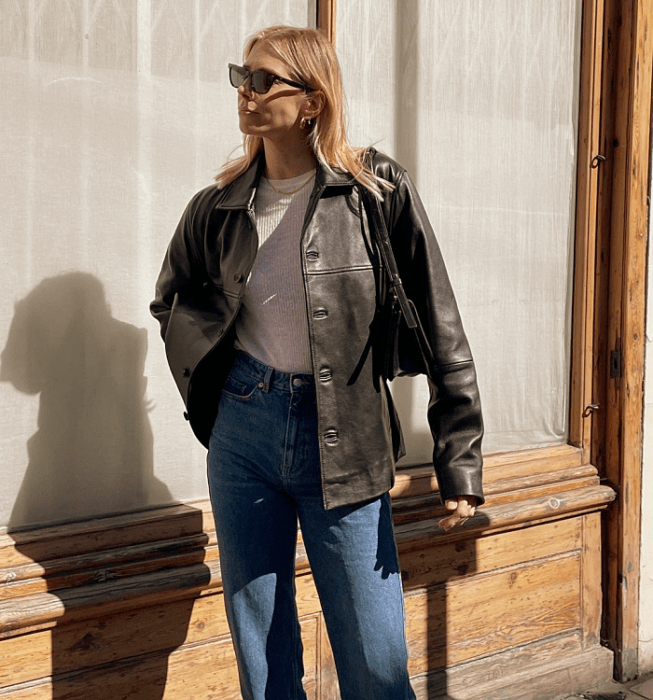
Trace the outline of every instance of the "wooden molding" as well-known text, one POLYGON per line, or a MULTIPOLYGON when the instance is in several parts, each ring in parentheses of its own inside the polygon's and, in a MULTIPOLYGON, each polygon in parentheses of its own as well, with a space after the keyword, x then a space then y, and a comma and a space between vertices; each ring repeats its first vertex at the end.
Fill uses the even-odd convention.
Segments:
POLYGON ((336 0, 316 0, 316 10, 317 18, 316 25, 318 29, 322 29, 334 44, 336 40, 336 0))
MULTIPOLYGON (((5 637, 53 625, 65 617, 67 621, 90 618, 134 608, 157 602, 195 597, 222 588, 216 537, 209 502, 203 501, 196 504, 98 520, 83 524, 46 528, 30 532, 7 534, 0 538, 3 566, 0 570, 0 636, 5 637)), ((413 482, 395 502, 397 542, 402 553, 435 543, 468 540, 546 522, 552 522, 604 509, 614 497, 613 490, 599 484, 595 472, 566 482, 558 478, 563 469, 556 469, 533 487, 525 488, 518 478, 514 482, 517 491, 494 495, 465 525, 450 533, 445 533, 437 524, 445 512, 436 494, 425 499, 421 493, 426 476, 419 467, 405 477, 406 483, 413 482)), ((298 575, 308 572, 308 560, 300 540, 296 562, 298 575)))
POLYGON ((583 7, 581 50, 581 72, 579 106, 576 203, 574 284, 572 320, 572 338, 570 392, 569 442, 582 450, 584 462, 590 462, 591 433, 595 412, 602 409, 594 394, 593 372, 594 366, 595 281, 596 277, 596 235, 599 167, 601 163, 600 140, 602 63, 603 41, 603 4, 598 0, 585 0, 583 7))

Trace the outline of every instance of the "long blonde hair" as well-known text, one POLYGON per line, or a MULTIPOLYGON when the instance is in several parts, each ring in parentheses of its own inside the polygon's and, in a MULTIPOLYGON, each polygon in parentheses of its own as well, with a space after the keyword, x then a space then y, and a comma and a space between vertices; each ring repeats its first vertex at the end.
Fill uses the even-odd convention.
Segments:
MULTIPOLYGON (((359 183, 380 197, 383 190, 394 189, 390 183, 374 174, 364 160, 366 149, 352 147, 347 140, 342 77, 338 61, 333 45, 321 31, 312 29, 286 26, 274 26, 257 32, 248 38, 244 50, 245 59, 258 42, 264 42, 286 63, 294 80, 312 87, 312 92, 306 92, 307 101, 318 92, 324 96, 323 108, 307 129, 307 138, 319 163, 328 169, 348 172, 359 183)), ((215 178, 220 187, 224 187, 246 171, 263 148, 263 138, 244 134, 243 143, 244 155, 228 161, 215 178)))

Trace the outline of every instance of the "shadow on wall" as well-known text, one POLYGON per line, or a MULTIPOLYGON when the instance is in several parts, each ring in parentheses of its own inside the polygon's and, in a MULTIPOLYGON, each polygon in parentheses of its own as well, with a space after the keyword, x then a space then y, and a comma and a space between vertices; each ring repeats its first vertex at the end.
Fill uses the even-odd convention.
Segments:
POLYGON ((173 499, 166 486, 153 476, 153 439, 145 399, 146 381, 144 367, 147 345, 146 331, 111 317, 101 282, 90 274, 75 272, 44 280, 17 305, 6 346, 0 358, 0 380, 9 382, 21 392, 40 395, 38 430, 28 441, 29 463, 9 521, 9 529, 73 520, 136 510, 151 504, 171 503, 173 499))

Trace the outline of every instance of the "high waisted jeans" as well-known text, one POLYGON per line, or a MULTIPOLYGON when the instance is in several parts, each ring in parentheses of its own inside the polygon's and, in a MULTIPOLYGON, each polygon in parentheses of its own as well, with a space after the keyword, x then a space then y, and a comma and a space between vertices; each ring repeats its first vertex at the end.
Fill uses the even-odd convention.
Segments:
POLYGON ((298 520, 333 647, 342 700, 414 700, 408 677, 402 589, 392 523, 390 499, 387 494, 372 501, 325 511, 322 502, 314 383, 311 375, 279 373, 243 352, 239 354, 226 382, 210 444, 208 468, 210 490, 218 537, 227 614, 238 661, 242 692, 245 700, 304 700, 302 646, 295 602, 294 567, 298 520))

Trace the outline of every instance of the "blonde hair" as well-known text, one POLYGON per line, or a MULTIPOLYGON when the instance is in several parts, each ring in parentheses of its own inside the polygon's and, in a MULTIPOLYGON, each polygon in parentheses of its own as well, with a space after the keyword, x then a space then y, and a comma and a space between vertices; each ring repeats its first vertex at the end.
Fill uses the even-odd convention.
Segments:
MULTIPOLYGON (((347 140, 343 84, 339 64, 333 45, 321 31, 312 29, 286 26, 274 26, 257 32, 248 38, 244 50, 245 59, 257 43, 263 42, 272 49, 289 68, 293 79, 311 87, 306 96, 307 101, 317 93, 321 93, 324 99, 323 108, 307 129, 307 138, 319 163, 329 170, 338 170, 350 173, 355 180, 381 198, 382 190, 393 190, 392 184, 375 175, 364 159, 367 148, 353 148, 347 140)), ((220 187, 224 187, 246 171, 263 148, 262 137, 244 135, 243 142, 244 155, 228 161, 215 178, 220 187)))

